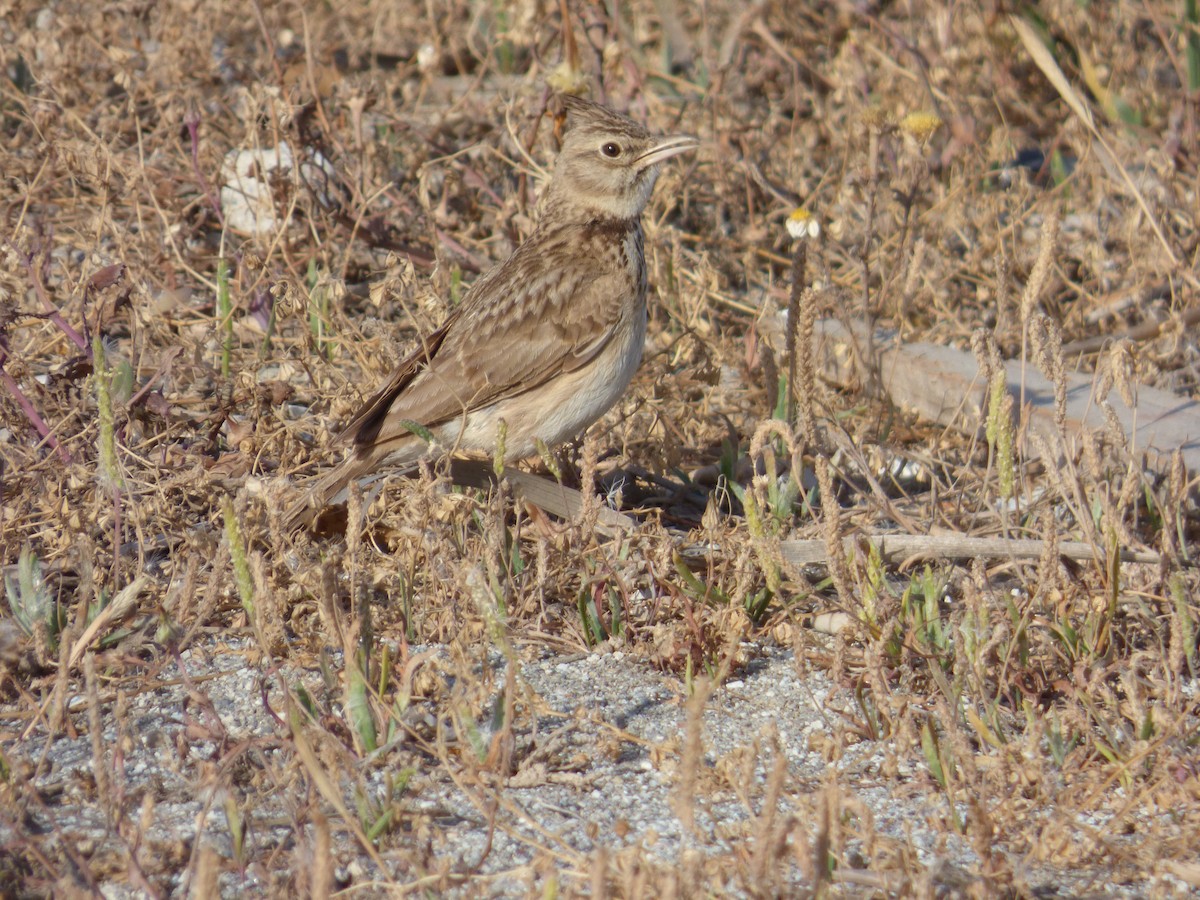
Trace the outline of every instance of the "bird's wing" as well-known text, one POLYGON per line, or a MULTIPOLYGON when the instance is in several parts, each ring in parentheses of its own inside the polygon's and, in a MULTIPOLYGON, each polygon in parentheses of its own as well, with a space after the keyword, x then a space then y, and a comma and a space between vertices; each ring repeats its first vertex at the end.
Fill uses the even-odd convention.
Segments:
POLYGON ((630 293, 639 285, 624 269, 594 259, 592 265, 579 265, 569 240, 525 243, 508 260, 478 280, 453 315, 402 363, 390 379, 366 403, 338 440, 358 446, 378 445, 409 437, 411 422, 430 428, 494 402, 532 390, 561 374, 575 370, 597 356, 617 330, 630 293))
POLYGON ((430 366, 446 337, 461 316, 461 307, 448 316, 441 326, 422 340, 420 345, 401 361, 386 382, 367 400, 363 403, 354 417, 334 440, 334 445, 362 444, 374 441, 379 432, 382 422, 394 400, 401 393, 430 366))

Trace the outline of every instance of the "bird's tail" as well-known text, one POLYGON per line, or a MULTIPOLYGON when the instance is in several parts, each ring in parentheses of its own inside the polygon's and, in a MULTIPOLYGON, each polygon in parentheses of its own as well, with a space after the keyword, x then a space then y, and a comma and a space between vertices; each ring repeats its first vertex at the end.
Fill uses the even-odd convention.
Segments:
POLYGON ((370 459, 352 455, 313 482, 301 497, 291 504, 284 516, 284 528, 290 532, 312 527, 328 507, 344 502, 348 494, 347 488, 350 483, 370 471, 370 459))
POLYGON ((361 448, 311 483, 303 495, 290 505, 283 518, 284 527, 289 533, 305 528, 312 528, 329 508, 345 504, 349 495, 349 484, 357 481, 363 488, 387 475, 412 473, 420 454, 407 445, 398 452, 390 446, 361 448))

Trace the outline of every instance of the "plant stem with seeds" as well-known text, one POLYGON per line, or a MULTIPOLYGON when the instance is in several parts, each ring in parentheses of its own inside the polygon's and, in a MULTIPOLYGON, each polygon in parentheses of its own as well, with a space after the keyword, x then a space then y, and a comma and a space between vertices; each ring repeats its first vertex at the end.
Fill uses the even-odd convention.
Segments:
POLYGON ((231 361, 233 338, 232 303, 229 287, 229 263, 227 258, 222 257, 217 260, 216 274, 217 278, 217 306, 218 330, 221 336, 221 374, 224 379, 229 379, 231 372, 231 361))
POLYGON ((92 343, 92 351, 98 412, 98 435, 97 440, 98 462, 98 481, 102 489, 107 489, 111 494, 113 505, 113 566, 115 570, 120 558, 122 523, 122 491, 125 486, 117 458, 115 420, 111 392, 111 376, 107 366, 105 349, 100 336, 95 334, 92 343))

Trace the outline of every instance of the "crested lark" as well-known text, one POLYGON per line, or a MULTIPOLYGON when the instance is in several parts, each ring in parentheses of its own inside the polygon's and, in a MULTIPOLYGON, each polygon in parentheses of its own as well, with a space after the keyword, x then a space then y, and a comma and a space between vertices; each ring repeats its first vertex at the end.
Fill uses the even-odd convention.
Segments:
POLYGON ((431 333, 364 405, 334 443, 351 448, 346 460, 318 480, 287 518, 291 527, 309 523, 347 484, 385 466, 412 464, 430 449, 412 430, 414 422, 431 433, 442 448, 494 453, 501 421, 505 428, 505 459, 514 460, 535 454, 539 439, 549 447, 575 437, 606 412, 624 393, 642 358, 647 319, 647 280, 640 218, 664 161, 699 144, 690 136, 655 136, 633 121, 592 102, 563 95, 568 125, 553 175, 540 201, 537 229, 509 258, 478 279, 439 329, 431 333))

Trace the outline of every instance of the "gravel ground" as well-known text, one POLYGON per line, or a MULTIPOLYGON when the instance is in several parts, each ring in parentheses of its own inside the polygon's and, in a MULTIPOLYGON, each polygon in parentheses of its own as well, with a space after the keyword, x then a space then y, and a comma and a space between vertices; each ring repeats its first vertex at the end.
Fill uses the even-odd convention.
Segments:
MULTIPOLYGON (((746 646, 751 661, 741 675, 710 695, 703 714, 702 759, 694 774, 694 829, 684 828, 679 811, 687 744, 687 695, 680 679, 659 673, 619 651, 528 659, 520 663, 521 697, 534 716, 518 716, 517 771, 501 791, 464 791, 434 766, 414 774, 405 791, 405 811, 427 821, 433 861, 457 873, 471 873, 456 892, 464 896, 525 896, 535 887, 534 874, 550 855, 569 869, 602 846, 610 856, 636 852, 667 867, 702 872, 704 856, 751 850, 777 748, 788 761, 778 813, 795 818, 787 852, 800 859, 816 833, 815 812, 827 784, 838 784, 847 857, 862 865, 856 873, 842 873, 838 891, 876 893, 890 883, 874 870, 892 853, 912 853, 929 875, 925 888, 946 896, 988 889, 971 875, 981 864, 972 846, 938 821, 951 814, 946 800, 917 758, 906 758, 885 741, 849 742, 831 761, 828 749, 840 726, 837 710, 853 710, 854 698, 821 674, 800 675, 792 653, 775 647, 746 646), (500 797, 492 829, 478 797, 487 794, 500 797)), ((108 759, 122 775, 109 790, 128 808, 151 808, 151 821, 135 851, 145 870, 172 871, 155 885, 177 893, 198 836, 225 857, 235 856, 221 794, 196 785, 228 783, 210 776, 236 745, 255 747, 244 759, 283 782, 289 762, 279 750, 283 726, 266 709, 283 709, 276 681, 250 662, 246 641, 209 639, 208 645, 182 655, 194 688, 190 689, 169 665, 155 689, 126 698, 119 731, 112 702, 103 709, 103 737, 108 759), (224 755, 217 740, 196 738, 224 731, 224 755)), ((86 733, 43 746, 36 726, 28 739, 5 739, 2 752, 16 771, 29 773, 45 754, 37 784, 45 807, 28 810, 25 824, 34 834, 55 830, 85 858, 111 852, 119 860, 131 838, 115 833, 97 796, 92 741, 86 733)), ((1104 873, 1015 865, 1026 877, 1024 889, 1038 896, 1185 896, 1184 884, 1161 870, 1124 884, 1106 882, 1104 873)), ((293 840, 293 793, 280 791, 256 806, 247 839, 268 844, 293 840)), ((334 833, 335 879, 348 886, 379 876, 349 833, 334 833)), ((250 865, 242 875, 222 875, 223 895, 241 896, 275 893, 271 874, 250 865)), ((108 897, 142 896, 114 863, 108 897)), ((285 671, 287 682, 319 689, 319 671, 285 671)), ((782 892, 801 892, 810 884, 797 861, 782 892)), ((369 768, 364 783, 381 793, 389 766, 369 768)), ((433 724, 434 705, 413 703, 412 723, 433 724)), ((446 647, 413 647, 411 653, 447 659, 446 647)), ((502 685, 505 659, 492 653, 487 662, 502 685)), ((1103 828, 1103 818, 1081 817, 1079 827, 1103 828)), ((488 738, 489 709, 479 715, 481 736, 488 738)), ((347 804, 353 808, 352 785, 343 785, 347 804)), ((996 835, 996 847, 1006 853, 1004 835, 996 835)), ((74 711, 83 724, 87 710, 74 711)))

